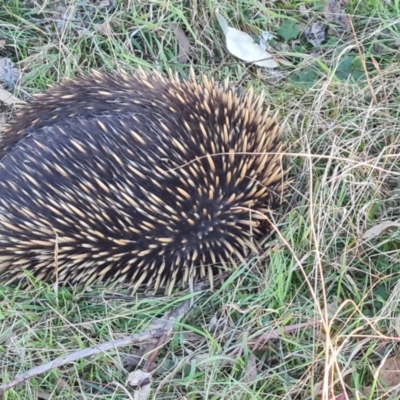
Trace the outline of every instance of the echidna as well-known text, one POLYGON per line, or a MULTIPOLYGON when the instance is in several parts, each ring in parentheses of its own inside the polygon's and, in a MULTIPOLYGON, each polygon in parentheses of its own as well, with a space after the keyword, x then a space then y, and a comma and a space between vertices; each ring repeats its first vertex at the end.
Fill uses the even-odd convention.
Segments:
POLYGON ((184 285, 198 278, 209 277, 211 281, 218 268, 231 269, 254 249, 254 237, 262 233, 265 216, 278 205, 285 185, 281 157, 281 127, 263 106, 264 99, 251 93, 240 93, 226 83, 219 85, 205 78, 199 83, 192 77, 185 82, 176 77, 140 71, 134 74, 107 75, 98 72, 65 82, 39 95, 23 109, 3 132, 0 148, 0 282, 5 284, 16 283, 23 279, 26 270, 39 279, 75 284, 88 284, 95 280, 127 282, 135 289, 146 283, 149 289, 165 288, 168 293, 179 283, 184 285))

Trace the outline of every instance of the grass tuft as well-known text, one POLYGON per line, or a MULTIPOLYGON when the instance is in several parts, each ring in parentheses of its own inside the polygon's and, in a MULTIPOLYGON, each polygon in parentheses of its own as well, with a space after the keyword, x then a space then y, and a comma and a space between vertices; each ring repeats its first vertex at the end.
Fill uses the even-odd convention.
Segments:
MULTIPOLYGON (((379 366, 398 354, 399 312, 400 233, 394 222, 399 221, 399 140, 400 124, 399 1, 348 2, 346 12, 353 30, 345 32, 326 22, 323 2, 239 0, 175 1, 51 1, 5 0, 0 10, 0 58, 10 58, 22 75, 15 83, 14 94, 26 98, 57 82, 95 68, 100 70, 173 69, 186 77, 191 64, 197 75, 205 74, 219 80, 229 77, 232 82, 261 91, 286 125, 287 161, 292 181, 288 202, 274 220, 278 231, 263 256, 250 261, 213 292, 204 295, 196 308, 177 324, 174 336, 159 356, 152 384, 152 397, 159 399, 333 399, 340 394, 350 399, 400 398, 399 381, 390 386, 380 380, 379 366), (275 72, 250 66, 228 55, 215 15, 216 8, 232 26, 257 36, 266 30, 274 35, 271 52, 292 62, 292 67, 281 66, 275 72), (290 18, 301 32, 318 21, 326 24, 326 40, 316 49, 303 36, 285 42, 278 30, 290 18), (178 63, 179 42, 171 25, 181 26, 191 46, 188 65, 178 63), (252 343, 260 337, 267 339, 254 351, 252 343), (388 223, 388 229, 378 229, 381 223, 388 223)), ((90 293, 68 288, 55 291, 46 284, 33 284, 31 292, 0 286, 0 374, 4 383, 17 374, 69 352, 144 330, 151 320, 182 302, 182 292, 171 297, 122 297, 108 288, 94 287, 90 293)), ((44 398, 59 399, 126 399, 130 389, 125 386, 130 358, 138 349, 126 348, 80 361, 32 379, 5 394, 5 400, 44 398)))

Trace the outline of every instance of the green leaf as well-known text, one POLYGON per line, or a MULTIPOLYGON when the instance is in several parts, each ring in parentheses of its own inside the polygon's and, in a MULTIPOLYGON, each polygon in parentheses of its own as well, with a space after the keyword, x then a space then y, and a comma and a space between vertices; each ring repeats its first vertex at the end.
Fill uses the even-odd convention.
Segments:
POLYGON ((342 80, 347 80, 350 76, 356 81, 361 78, 365 76, 364 71, 360 62, 357 56, 350 55, 342 59, 336 71, 336 76, 342 80))
POLYGON ((293 74, 290 79, 293 83, 298 85, 302 87, 307 87, 305 88, 312 87, 312 86, 318 78, 318 74, 316 71, 310 70, 304 70, 293 74))
POLYGON ((294 39, 299 35, 300 31, 300 29, 296 21, 290 19, 286 19, 283 23, 278 29, 277 32, 285 41, 290 41, 288 40, 294 39))

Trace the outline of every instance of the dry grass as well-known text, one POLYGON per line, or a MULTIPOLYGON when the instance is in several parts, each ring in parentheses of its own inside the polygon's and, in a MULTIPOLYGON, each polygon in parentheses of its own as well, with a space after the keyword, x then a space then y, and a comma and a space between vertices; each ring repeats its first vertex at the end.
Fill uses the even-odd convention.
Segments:
MULTIPOLYGON (((186 75, 189 66, 177 63, 178 43, 170 23, 178 23, 184 30, 192 45, 190 60, 196 72, 222 79, 228 75, 233 82, 266 92, 267 101, 279 110, 279 118, 286 123, 287 161, 293 181, 289 203, 276 218, 278 233, 271 244, 266 260, 254 260, 235 273, 214 293, 205 293, 198 307, 177 325, 175 334, 158 360, 158 367, 153 376, 152 397, 159 399, 332 399, 345 394, 351 399, 398 399, 399 387, 384 388, 378 372, 384 360, 398 354, 399 314, 398 276, 400 271, 399 230, 394 224, 381 231, 382 224, 399 220, 399 199, 400 65, 397 54, 399 44, 398 3, 350 3, 348 11, 355 31, 343 37, 333 35, 322 51, 310 58, 311 49, 290 44, 300 53, 298 57, 288 57, 296 66, 292 69, 283 67, 275 74, 242 64, 228 54, 214 16, 215 7, 236 27, 257 34, 262 30, 275 31, 288 16, 298 19, 301 2, 225 1, 132 1, 110 7, 79 7, 76 2, 20 2, 13 0, 0 13, 0 36, 5 38, 7 46, 0 49, 0 56, 12 57, 22 74, 14 92, 22 96, 43 89, 48 85, 91 68, 132 71, 140 65, 146 68, 172 68, 186 75), (369 73, 359 83, 337 78, 335 71, 349 52, 359 56, 360 69, 369 73), (249 345, 253 338, 273 332, 273 338, 254 353, 249 345), (292 79, 298 73, 311 73, 314 79, 304 87, 292 79), (314 321, 319 324, 289 331, 288 327, 314 321), (104 34, 104 23, 111 23, 112 34, 104 34), (243 352, 231 354, 238 344, 243 345, 243 352)), ((39 285, 29 293, 0 286, 0 367, 3 380, 64 353, 145 329, 152 319, 181 302, 181 293, 169 298, 110 299, 100 287, 89 293, 63 289, 57 295, 47 286, 39 285)), ((125 384, 129 348, 78 362, 34 379, 7 393, 4 399, 127 399, 134 394, 125 384)), ((308 23, 323 19, 323 3, 307 3, 309 10, 308 23)))

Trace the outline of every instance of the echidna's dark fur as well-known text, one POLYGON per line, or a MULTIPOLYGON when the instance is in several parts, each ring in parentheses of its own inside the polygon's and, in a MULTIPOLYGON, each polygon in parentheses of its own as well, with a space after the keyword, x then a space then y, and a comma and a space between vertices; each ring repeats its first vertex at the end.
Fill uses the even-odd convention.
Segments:
POLYGON ((284 186, 279 143, 280 129, 276 121, 263 108, 263 99, 250 93, 239 95, 226 84, 219 87, 206 79, 198 85, 193 78, 183 83, 177 78, 139 72, 132 76, 124 75, 111 76, 98 73, 65 82, 41 94, 22 111, 3 133, 0 155, 0 283, 17 283, 27 270, 40 279, 86 284, 98 279, 132 283, 135 288, 145 282, 150 289, 162 287, 169 293, 177 283, 208 276, 211 280, 218 266, 229 268, 253 250, 252 236, 261 232, 260 221, 265 213, 275 206, 284 186))

